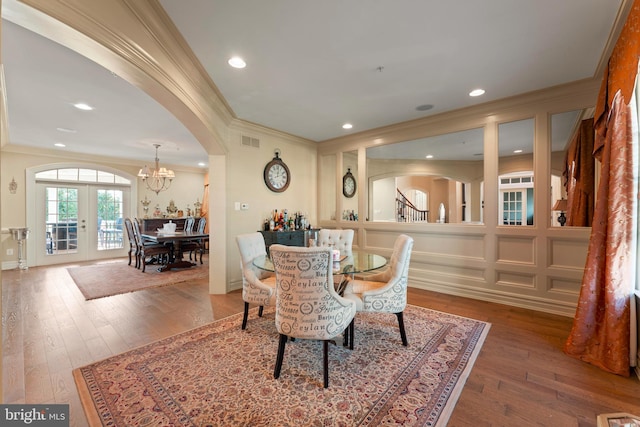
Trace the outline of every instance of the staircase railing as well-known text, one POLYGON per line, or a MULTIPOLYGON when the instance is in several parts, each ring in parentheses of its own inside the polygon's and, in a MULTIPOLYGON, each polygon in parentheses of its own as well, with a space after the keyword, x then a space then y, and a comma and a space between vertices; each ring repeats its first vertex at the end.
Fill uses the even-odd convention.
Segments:
POLYGON ((428 210, 421 210, 415 207, 411 201, 397 188, 396 205, 396 218, 397 222, 423 222, 428 221, 428 210))

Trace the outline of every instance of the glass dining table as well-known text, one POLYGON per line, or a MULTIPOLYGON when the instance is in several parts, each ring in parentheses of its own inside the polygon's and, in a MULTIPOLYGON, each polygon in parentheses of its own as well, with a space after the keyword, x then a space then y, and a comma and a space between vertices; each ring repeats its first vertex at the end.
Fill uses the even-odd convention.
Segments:
MULTIPOLYGON (((378 269, 384 267, 387 262, 386 258, 380 255, 372 253, 360 251, 353 251, 349 254, 341 255, 339 262, 334 262, 334 274, 344 274, 353 275, 357 273, 362 273, 378 269)), ((274 272, 275 270, 272 261, 267 254, 254 258, 253 265, 258 268, 267 271, 274 272)))

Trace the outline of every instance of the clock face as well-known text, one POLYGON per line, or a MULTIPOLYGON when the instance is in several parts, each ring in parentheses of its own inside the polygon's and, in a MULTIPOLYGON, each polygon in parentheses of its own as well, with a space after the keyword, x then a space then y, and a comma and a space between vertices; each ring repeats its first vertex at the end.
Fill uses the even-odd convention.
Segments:
POLYGON ((264 172, 264 177, 265 183, 270 190, 276 192, 282 192, 286 190, 290 182, 290 175, 289 170, 285 163, 277 157, 266 165, 264 172))
POLYGON ((268 176, 269 181, 274 188, 278 189, 282 189, 286 183, 288 176, 287 172, 281 164, 275 164, 269 169, 268 176))
POLYGON ((343 195, 348 198, 350 198, 354 196, 356 191, 356 183, 355 179, 352 174, 349 172, 343 177, 343 195))

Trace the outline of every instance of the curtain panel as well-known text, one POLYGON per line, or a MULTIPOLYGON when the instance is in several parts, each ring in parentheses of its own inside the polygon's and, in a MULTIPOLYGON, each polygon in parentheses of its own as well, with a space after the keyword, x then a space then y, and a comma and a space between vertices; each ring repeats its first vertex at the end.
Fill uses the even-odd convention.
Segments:
POLYGON ((576 315, 570 335, 565 346, 566 353, 613 373, 625 376, 630 376, 630 286, 634 278, 634 257, 628 256, 634 253, 633 242, 634 189, 633 176, 633 144, 629 109, 619 91, 610 112, 605 141, 596 154, 602 163, 602 171, 587 258, 576 315))
POLYGON ((565 186, 567 193, 567 226, 582 226, 587 227, 591 226, 594 212, 595 170, 595 161, 593 156, 594 136, 593 118, 582 121, 567 151, 564 170, 565 186))
POLYGON ((630 351, 631 290, 636 278, 634 273, 636 258, 633 231, 636 190, 633 177, 635 168, 633 150, 632 118, 629 105, 636 81, 640 43, 640 0, 634 3, 608 63, 598 98, 594 120, 595 133, 594 154, 601 162, 601 181, 599 185, 585 270, 574 323, 564 349, 565 353, 615 374, 630 376, 630 351))

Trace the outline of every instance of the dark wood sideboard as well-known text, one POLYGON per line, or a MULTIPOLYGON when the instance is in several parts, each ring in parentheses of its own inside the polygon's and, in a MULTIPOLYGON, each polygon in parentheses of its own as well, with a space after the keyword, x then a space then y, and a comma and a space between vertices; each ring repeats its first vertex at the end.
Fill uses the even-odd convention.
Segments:
POLYGON ((141 225, 142 231, 154 231, 159 228, 163 228, 163 224, 170 222, 176 223, 176 231, 184 230, 184 225, 186 220, 185 216, 181 218, 155 218, 141 219, 141 225))
POLYGON ((310 229, 306 230, 282 231, 260 231, 264 237, 267 253, 269 252, 269 247, 273 244, 280 244, 288 246, 297 246, 306 247, 310 238, 317 238, 317 233, 319 229, 310 229))

